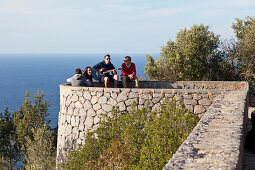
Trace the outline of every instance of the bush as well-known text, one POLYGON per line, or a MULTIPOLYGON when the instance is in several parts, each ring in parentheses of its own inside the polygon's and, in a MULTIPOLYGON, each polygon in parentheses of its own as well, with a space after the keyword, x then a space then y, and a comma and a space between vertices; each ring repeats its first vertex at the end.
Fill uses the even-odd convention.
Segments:
POLYGON ((158 80, 184 80, 188 81, 213 80, 221 79, 217 77, 221 75, 221 67, 219 64, 222 60, 222 55, 217 49, 220 43, 218 34, 217 36, 211 31, 209 31, 209 27, 202 24, 200 25, 194 25, 189 29, 184 28, 178 32, 176 37, 176 41, 169 40, 166 45, 162 47, 161 52, 161 57, 155 61, 152 56, 148 55, 146 56, 147 62, 145 69, 146 76, 151 79, 158 80))
POLYGON ((73 150, 69 157, 69 161, 62 167, 70 169, 121 169, 119 168, 130 169, 140 168, 149 169, 158 169, 164 167, 164 166, 192 130, 199 120, 198 116, 190 112, 174 100, 172 101, 166 99, 161 105, 161 111, 157 112, 154 112, 148 107, 140 109, 136 109, 135 102, 133 105, 133 110, 129 112, 120 112, 117 107, 112 110, 111 116, 103 115, 103 119, 99 123, 99 127, 94 131, 87 133, 84 146, 79 147, 78 151, 73 150))

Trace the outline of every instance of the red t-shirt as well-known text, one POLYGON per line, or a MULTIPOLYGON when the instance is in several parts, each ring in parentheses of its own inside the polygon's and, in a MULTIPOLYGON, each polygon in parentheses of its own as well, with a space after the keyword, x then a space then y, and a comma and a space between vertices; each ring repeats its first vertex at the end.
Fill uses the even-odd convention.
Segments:
POLYGON ((133 74, 133 76, 136 76, 136 68, 135 64, 131 62, 131 64, 128 68, 125 63, 122 63, 121 67, 123 68, 122 71, 121 76, 127 76, 131 74, 133 74))

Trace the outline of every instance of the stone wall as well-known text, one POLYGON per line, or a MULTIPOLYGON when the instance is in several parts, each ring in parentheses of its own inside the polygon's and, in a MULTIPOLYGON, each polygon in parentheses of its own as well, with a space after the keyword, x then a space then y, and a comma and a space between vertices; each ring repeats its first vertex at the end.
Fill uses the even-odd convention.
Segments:
MULTIPOLYGON (((201 116, 207 111, 210 106, 222 92, 222 90, 234 90, 243 89, 246 84, 242 82, 167 82, 152 81, 148 82, 140 82, 140 88, 115 88, 91 87, 75 87, 65 84, 60 85, 60 107, 58 127, 57 162, 58 163, 62 163, 66 161, 71 149, 77 149, 77 144, 83 144, 85 134, 88 129, 96 129, 100 120, 100 114, 105 113, 110 114, 112 106, 118 106, 121 111, 130 110, 130 105, 135 101, 138 105, 138 107, 143 107, 148 103, 154 109, 158 109, 161 101, 167 97, 171 98, 175 97, 177 101, 182 100, 187 108, 201 116)), ((100 86, 103 84, 95 83, 96 86, 100 86)), ((132 83, 128 85, 132 87, 132 83)))
POLYGON ((245 138, 247 130, 248 98, 248 82, 245 88, 238 90, 226 92, 222 93, 210 107, 190 134, 166 165, 164 169, 174 170, 181 169, 243 169, 243 151, 245 138))

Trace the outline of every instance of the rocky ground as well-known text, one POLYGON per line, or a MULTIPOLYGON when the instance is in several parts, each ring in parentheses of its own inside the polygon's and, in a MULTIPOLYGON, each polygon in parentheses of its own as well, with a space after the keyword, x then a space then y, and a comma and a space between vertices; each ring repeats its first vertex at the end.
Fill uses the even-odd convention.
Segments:
MULTIPOLYGON (((244 169, 247 170, 255 170, 255 154, 253 154, 253 153, 246 149, 244 149, 244 169)), ((255 111, 255 107, 249 107, 248 118, 249 118, 248 123, 249 121, 248 126, 248 130, 249 132, 252 128, 251 121, 251 112, 255 111)))

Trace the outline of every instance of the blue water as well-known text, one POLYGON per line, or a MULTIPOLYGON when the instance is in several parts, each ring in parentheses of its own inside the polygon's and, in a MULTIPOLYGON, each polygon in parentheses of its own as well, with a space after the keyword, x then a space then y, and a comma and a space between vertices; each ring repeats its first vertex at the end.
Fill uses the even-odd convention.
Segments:
MULTIPOLYGON (((59 84, 65 83, 67 78, 73 76, 75 68, 79 68, 83 69, 88 65, 92 66, 103 60, 104 54, 0 54, 0 112, 4 113, 4 107, 7 106, 11 114, 14 110, 18 110, 24 101, 26 92, 30 93, 31 100, 33 104, 32 96, 36 93, 38 89, 43 92, 50 106, 48 111, 49 113, 48 119, 51 120, 50 126, 53 128, 57 126, 59 109, 59 84)), ((129 54, 132 58, 132 62, 136 63, 137 71, 137 75, 144 78, 146 77, 144 73, 144 67, 146 63, 146 54, 129 54)), ((111 54, 111 61, 116 68, 122 66, 124 54, 111 54)), ((117 75, 120 75, 119 70, 117 75)), ((158 56, 154 57, 158 59, 158 56)))

